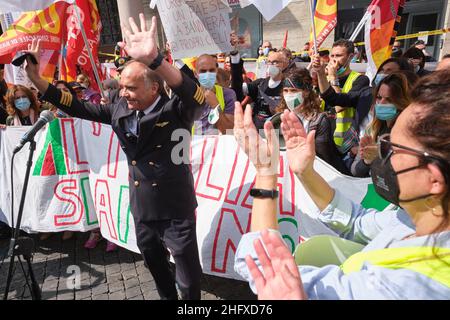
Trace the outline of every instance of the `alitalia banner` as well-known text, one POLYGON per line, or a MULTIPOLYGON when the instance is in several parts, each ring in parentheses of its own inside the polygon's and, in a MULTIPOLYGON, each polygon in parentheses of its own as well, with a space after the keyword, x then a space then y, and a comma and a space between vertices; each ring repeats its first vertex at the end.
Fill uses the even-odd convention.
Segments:
MULTIPOLYGON (((22 229, 28 232, 57 232, 68 230, 85 232, 100 227, 102 235, 109 240, 125 248, 137 252, 135 229, 129 202, 128 170, 125 156, 110 126, 82 120, 67 118, 53 121, 36 135, 37 148, 34 156, 22 222, 22 229)), ((191 159, 197 197, 199 205, 196 212, 197 224, 197 237, 203 269, 205 273, 231 278, 239 278, 233 269, 234 254, 242 234, 249 231, 252 202, 249 192, 254 183, 255 170, 232 136, 200 136, 194 138, 191 147, 191 159)), ((282 152, 279 173, 279 220, 280 230, 292 251, 301 240, 319 234, 334 234, 316 219, 319 212, 296 177, 289 169, 285 156, 282 152)), ((366 206, 382 208, 387 205, 374 192, 370 179, 357 179, 343 176, 318 158, 314 166, 331 185, 353 200, 366 206)), ((5 130, 0 130, 0 219, 11 223, 10 205, 11 201, 10 175, 12 151, 29 127, 9 127, 5 130)), ((14 210, 17 215, 28 153, 28 144, 16 156, 13 164, 14 184, 14 210)))

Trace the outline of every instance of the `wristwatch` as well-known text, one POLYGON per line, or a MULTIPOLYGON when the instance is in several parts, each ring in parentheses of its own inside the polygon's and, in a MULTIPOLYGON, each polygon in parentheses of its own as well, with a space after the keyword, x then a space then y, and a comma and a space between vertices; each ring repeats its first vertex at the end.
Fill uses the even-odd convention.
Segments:
POLYGON ((335 79, 329 82, 331 86, 335 86, 339 87, 340 85, 339 80, 337 79, 335 79))
POLYGON ((268 198, 274 199, 278 197, 278 191, 276 190, 272 190, 256 189, 254 188, 250 190, 250 194, 252 197, 261 199, 268 198))
POLYGON ((150 69, 152 70, 156 70, 161 64, 164 58, 162 54, 159 51, 157 56, 149 66, 150 69))

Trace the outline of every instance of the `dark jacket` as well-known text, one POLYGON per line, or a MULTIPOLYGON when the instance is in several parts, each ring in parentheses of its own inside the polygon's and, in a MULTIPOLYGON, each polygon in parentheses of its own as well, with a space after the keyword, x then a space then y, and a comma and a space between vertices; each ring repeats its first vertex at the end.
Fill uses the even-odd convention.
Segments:
POLYGON ((350 175, 349 171, 345 165, 335 144, 333 138, 333 133, 330 121, 325 113, 320 113, 310 121, 309 126, 309 131, 316 130, 315 137, 315 141, 316 155, 323 160, 332 166, 337 170, 343 174, 350 175))
MULTIPOLYGON (((177 88, 173 88, 174 93, 171 99, 163 95, 155 108, 140 120, 140 133, 138 138, 131 134, 125 126, 125 119, 129 117, 136 117, 136 112, 128 109, 126 100, 122 97, 117 104, 103 105, 94 105, 88 102, 81 102, 68 93, 64 93, 50 85, 43 98, 72 116, 88 120, 109 124, 117 135, 120 144, 127 157, 129 168, 129 186, 131 211, 135 218, 135 223, 161 220, 194 218, 194 212, 197 205, 192 174, 188 163, 174 164, 171 158, 172 149, 181 142, 171 140, 172 133, 177 129, 184 129, 190 133, 193 123, 200 115, 204 98, 202 91, 189 77, 183 74, 183 84, 177 88)), ((182 141, 190 146, 190 141, 182 141)))

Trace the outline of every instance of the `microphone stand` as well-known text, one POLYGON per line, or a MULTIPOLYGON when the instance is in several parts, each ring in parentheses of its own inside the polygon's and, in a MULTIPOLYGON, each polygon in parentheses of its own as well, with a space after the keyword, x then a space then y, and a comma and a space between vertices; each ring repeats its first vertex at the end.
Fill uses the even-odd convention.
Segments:
MULTIPOLYGON (((33 300, 41 300, 41 292, 33 271, 31 260, 34 247, 34 241, 32 238, 24 237, 20 237, 20 229, 25 199, 32 163, 33 155, 36 148, 36 143, 33 138, 30 142, 29 153, 24 183, 23 185, 19 209, 16 225, 11 239, 8 253, 8 257, 11 257, 6 283, 3 300, 7 300, 9 290, 14 272, 14 266, 16 256, 25 277, 26 284, 29 289, 33 300), (26 263, 28 270, 28 274, 26 274, 20 256, 22 256, 26 263), (30 278, 31 286, 28 278, 30 278)), ((13 197, 10 201, 14 201, 13 197)), ((13 215, 14 211, 10 214, 13 215)))

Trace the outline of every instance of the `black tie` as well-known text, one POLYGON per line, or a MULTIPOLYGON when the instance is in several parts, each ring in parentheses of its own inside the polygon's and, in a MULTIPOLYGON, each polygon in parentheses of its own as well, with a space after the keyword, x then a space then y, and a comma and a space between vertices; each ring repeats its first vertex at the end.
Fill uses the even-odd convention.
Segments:
POLYGON ((144 118, 145 114, 143 111, 139 111, 137 115, 137 131, 136 129, 137 136, 139 136, 140 128, 140 122, 143 116, 144 118))

